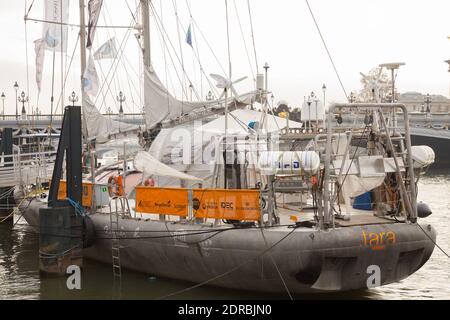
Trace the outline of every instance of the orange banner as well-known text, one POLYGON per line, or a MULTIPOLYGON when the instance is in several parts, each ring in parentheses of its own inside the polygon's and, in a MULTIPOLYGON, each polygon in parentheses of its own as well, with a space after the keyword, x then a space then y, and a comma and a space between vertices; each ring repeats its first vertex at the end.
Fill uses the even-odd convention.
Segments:
POLYGON ((188 200, 188 194, 186 189, 174 188, 163 188, 140 186, 136 186, 136 212, 142 212, 159 214, 183 216, 183 217, 187 216, 188 200))
POLYGON ((234 220, 245 220, 256 221, 260 220, 260 198, 258 190, 230 189, 216 189, 212 190, 208 189, 195 189, 193 193, 194 212, 196 218, 208 218, 234 220))
MULTIPOLYGON (((192 201, 194 216, 197 218, 209 218, 218 219, 237 220, 258 221, 260 218, 260 198, 258 190, 228 189, 193 189, 193 197, 192 201)), ((188 214, 188 190, 183 188, 161 188, 142 186, 136 187, 136 211, 150 213, 181 216, 186 217, 188 214)))
MULTIPOLYGON (((92 183, 88 182, 83 182, 82 185, 82 206, 85 207, 90 207, 92 203, 92 193, 93 195, 92 188, 92 183)), ((63 200, 67 199, 66 190, 66 181, 64 180, 60 180, 60 183, 58 191, 58 197, 57 195, 58 200, 63 200)))

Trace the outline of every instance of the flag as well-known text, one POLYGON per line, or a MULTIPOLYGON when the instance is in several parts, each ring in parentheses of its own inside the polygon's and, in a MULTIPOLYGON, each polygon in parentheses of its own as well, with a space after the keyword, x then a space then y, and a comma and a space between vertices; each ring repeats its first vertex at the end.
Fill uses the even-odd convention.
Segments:
POLYGON ((89 0, 88 6, 89 18, 88 27, 88 31, 87 48, 91 48, 92 46, 93 41, 96 29, 96 27, 100 14, 102 4, 103 0, 89 0))
POLYGON ((46 43, 44 38, 39 39, 34 41, 35 46, 36 62, 36 81, 39 93, 41 90, 42 76, 44 64, 45 52, 46 43))
POLYGON ((60 51, 67 52, 68 25, 63 25, 68 22, 69 16, 69 0, 45 0, 44 5, 44 20, 49 23, 43 23, 43 36, 46 45, 45 49, 53 51, 54 50, 60 52, 60 51))
POLYGON ((106 59, 114 59, 116 58, 118 53, 116 47, 115 38, 113 37, 103 44, 94 54, 94 58, 95 60, 106 59))
POLYGON ((99 84, 98 77, 95 66, 94 61, 94 60, 91 53, 90 52, 88 63, 84 72, 83 77, 83 91, 87 94, 92 95, 90 96, 94 97, 98 94, 99 88, 99 84))
POLYGON ((191 28, 191 24, 190 24, 187 31, 186 38, 186 43, 188 43, 192 48, 192 39, 191 28))

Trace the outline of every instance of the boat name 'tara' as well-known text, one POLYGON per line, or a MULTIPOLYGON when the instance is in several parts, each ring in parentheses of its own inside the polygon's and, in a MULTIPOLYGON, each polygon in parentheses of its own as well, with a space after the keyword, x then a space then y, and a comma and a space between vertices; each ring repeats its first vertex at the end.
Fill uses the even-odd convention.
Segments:
POLYGON ((384 232, 373 232, 367 233, 363 231, 362 232, 362 236, 363 246, 365 246, 369 247, 373 250, 384 250, 386 247, 386 245, 392 245, 396 243, 396 233, 392 231, 384 232))

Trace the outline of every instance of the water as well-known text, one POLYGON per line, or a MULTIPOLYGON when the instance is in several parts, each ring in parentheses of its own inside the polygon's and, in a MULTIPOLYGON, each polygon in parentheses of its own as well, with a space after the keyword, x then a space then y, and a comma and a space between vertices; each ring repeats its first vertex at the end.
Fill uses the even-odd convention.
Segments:
MULTIPOLYGON (((40 277, 38 263, 38 236, 28 230, 26 226, 20 225, 11 230, 11 225, 0 224, 0 299, 155 299, 188 287, 193 284, 158 278, 145 274, 123 271, 122 278, 122 287, 120 291, 113 284, 111 266, 85 260, 85 266, 82 273, 82 290, 67 290, 65 278, 47 278, 40 277)), ((450 299, 450 260, 436 247, 430 259, 418 272, 401 282, 373 289, 346 293, 298 296, 294 298, 301 299, 315 298, 324 299, 450 299)), ((450 254, 450 173, 429 176, 422 179, 419 185, 419 192, 418 199, 427 202, 433 210, 433 214, 425 220, 434 226, 438 233, 437 243, 450 254)), ((173 297, 179 299, 288 299, 287 294, 279 294, 275 295, 247 292, 204 286, 173 297)))

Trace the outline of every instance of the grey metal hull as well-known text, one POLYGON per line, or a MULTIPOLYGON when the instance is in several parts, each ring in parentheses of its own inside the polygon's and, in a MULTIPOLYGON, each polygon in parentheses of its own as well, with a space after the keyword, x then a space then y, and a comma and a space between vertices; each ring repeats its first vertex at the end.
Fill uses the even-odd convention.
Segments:
MULTIPOLYGON (((209 285, 245 290, 267 292, 285 292, 281 275, 291 293, 300 293, 342 291, 367 288, 368 266, 375 265, 380 267, 381 285, 398 281, 407 277, 419 269, 431 256, 434 246, 429 237, 435 240, 437 232, 430 226, 425 224, 421 225, 428 236, 415 224, 402 223, 369 225, 338 228, 327 231, 320 231, 308 228, 296 228, 279 227, 268 229, 235 229, 216 233, 209 233, 186 236, 189 230, 208 230, 209 227, 129 219, 120 219, 121 237, 120 243, 121 264, 123 268, 162 277, 200 283, 215 278, 209 285), (395 243, 391 241, 372 243, 368 241, 369 234, 385 235, 389 232, 395 234, 395 243), (182 234, 174 237, 175 233, 182 234)), ((104 214, 95 214, 91 216, 97 231, 97 239, 92 247, 84 250, 85 257, 111 265, 111 240, 102 238, 111 238, 109 216, 104 214)), ((37 225, 39 203, 32 203, 25 212, 24 216, 30 224, 37 225)))

